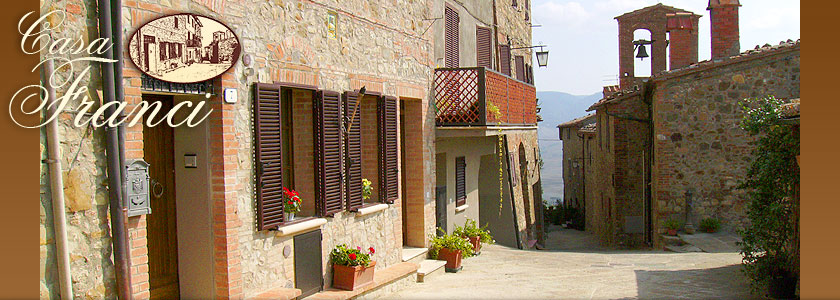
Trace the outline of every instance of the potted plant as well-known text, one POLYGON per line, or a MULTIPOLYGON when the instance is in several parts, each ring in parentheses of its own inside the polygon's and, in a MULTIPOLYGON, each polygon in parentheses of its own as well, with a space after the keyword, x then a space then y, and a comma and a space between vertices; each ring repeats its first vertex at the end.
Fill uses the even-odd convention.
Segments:
MULTIPOLYGON (((431 242, 430 251, 430 256, 439 260, 446 260, 447 262, 445 268, 446 272, 457 272, 462 268, 461 261, 463 257, 469 257, 473 255, 473 246, 467 239, 455 234, 444 234, 441 236, 430 235, 431 242)), ((443 231, 442 229, 438 228, 438 230, 443 231)))
POLYGON ((290 190, 284 186, 283 191, 285 197, 284 206, 284 213, 285 221, 292 221, 295 217, 295 213, 300 212, 301 208, 302 201, 298 193, 294 190, 290 190))
POLYGON ((364 178, 362 179, 363 187, 363 200, 365 201, 369 200, 373 190, 372 184, 368 179, 364 178))
POLYGON ((664 226, 665 227, 667 231, 667 235, 674 236, 678 235, 677 234, 677 230, 681 227, 681 222, 677 220, 673 219, 668 219, 670 220, 665 221, 664 226))
POLYGON ((494 241, 488 230, 486 229, 487 225, 483 227, 477 227, 476 221, 468 218, 464 226, 456 226, 452 234, 466 238, 467 238, 472 245, 474 254, 476 255, 480 254, 481 244, 484 243, 492 244, 494 241))
POLYGON ((330 252, 330 261, 333 266, 333 287, 346 290, 351 290, 371 284, 373 280, 376 262, 371 260, 371 256, 376 252, 373 247, 368 248, 368 252, 362 252, 361 246, 354 249, 349 248, 345 243, 337 246, 330 252))
POLYGON ((719 220, 715 218, 705 218, 700 222, 699 227, 701 231, 709 233, 713 233, 718 231, 721 225, 719 220))

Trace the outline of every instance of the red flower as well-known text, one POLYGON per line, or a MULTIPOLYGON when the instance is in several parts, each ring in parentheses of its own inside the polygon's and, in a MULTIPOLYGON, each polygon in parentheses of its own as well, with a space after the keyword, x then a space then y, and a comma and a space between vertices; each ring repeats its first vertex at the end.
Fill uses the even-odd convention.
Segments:
POLYGON ((290 190, 288 188, 284 187, 283 188, 283 192, 286 196, 290 196, 291 194, 290 190))
POLYGON ((357 250, 360 251, 361 251, 361 247, 359 246, 357 246, 357 250))
POLYGON ((374 254, 375 253, 375 249, 372 247, 370 247, 369 250, 370 254, 374 254))
POLYGON ((350 252, 349 257, 352 260, 356 260, 357 258, 357 257, 355 253, 351 253, 350 252))
POLYGON ((288 204, 291 205, 293 204, 293 201, 288 201, 288 204))

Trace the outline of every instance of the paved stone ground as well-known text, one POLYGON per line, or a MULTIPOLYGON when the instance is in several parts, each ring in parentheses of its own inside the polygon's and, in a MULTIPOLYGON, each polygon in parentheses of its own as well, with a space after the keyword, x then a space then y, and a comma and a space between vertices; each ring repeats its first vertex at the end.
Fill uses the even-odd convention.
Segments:
POLYGON ((484 246, 482 255, 464 260, 463 270, 457 273, 445 273, 394 294, 383 296, 388 299, 400 298, 411 299, 630 299, 751 299, 759 298, 750 294, 748 284, 740 270, 740 256, 737 252, 707 253, 674 253, 659 251, 621 251, 599 248, 591 235, 575 230, 562 229, 549 232, 546 246, 552 250, 538 250, 524 251, 496 245, 484 246))

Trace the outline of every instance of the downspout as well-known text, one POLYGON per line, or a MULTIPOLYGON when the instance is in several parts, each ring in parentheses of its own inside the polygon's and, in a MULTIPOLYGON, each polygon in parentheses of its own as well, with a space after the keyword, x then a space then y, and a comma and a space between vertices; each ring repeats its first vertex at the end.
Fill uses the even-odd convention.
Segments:
MULTIPOLYGON (((113 0, 111 4, 112 30, 112 41, 114 41, 113 53, 113 57, 116 61, 114 70, 115 84, 115 101, 125 102, 124 101, 123 67, 124 69, 122 40, 123 42, 122 10, 122 5, 121 0, 113 0)), ((121 182, 124 183, 126 174, 125 143, 125 124, 121 123, 118 128, 119 151, 120 157, 121 182)), ((120 121, 126 117, 122 114, 119 117, 120 121)), ((122 193, 125 195, 125 187, 123 187, 122 193)))
MULTIPOLYGON (((63 177, 61 167, 58 130, 58 120, 54 119, 48 123, 46 127, 48 155, 47 162, 49 166, 52 201, 53 222, 57 262, 59 272, 60 292, 61 299, 73 299, 71 275, 66 228, 66 222, 63 177)), ((53 101, 56 97, 55 90, 52 85, 48 83, 54 70, 53 61, 48 59, 43 70, 44 85, 47 90, 48 101, 53 101)), ((47 116, 54 115, 58 105, 47 105, 47 116)))
POLYGON ((497 11, 496 0, 492 0, 493 18, 493 30, 494 34, 493 38, 495 49, 495 70, 501 70, 498 35, 498 30, 497 11))
MULTIPOLYGON (((122 171, 118 127, 106 126, 106 152, 109 200, 109 208, 111 224, 111 234, 118 293, 119 299, 131 299, 131 283, 127 250, 126 214, 123 209, 122 192, 122 171)), ((119 101, 115 97, 115 76, 114 63, 101 63, 101 71, 103 86, 104 103, 119 101)), ((112 32, 111 5, 110 0, 98 0, 99 37, 104 38, 113 38, 112 32)), ((114 105, 109 105, 105 112, 105 118, 109 119, 116 113, 114 105)), ((103 53, 104 59, 113 60, 113 52, 103 53)), ((113 42, 112 47, 120 48, 121 41, 113 42)))

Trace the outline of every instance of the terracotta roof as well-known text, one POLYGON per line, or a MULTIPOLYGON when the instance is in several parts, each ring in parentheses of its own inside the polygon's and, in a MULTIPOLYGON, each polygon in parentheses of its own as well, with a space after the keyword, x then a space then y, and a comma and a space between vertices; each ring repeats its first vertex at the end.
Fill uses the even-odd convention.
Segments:
POLYGON ((597 127, 597 123, 591 123, 582 127, 577 131, 580 133, 588 134, 592 134, 596 133, 597 127))
POLYGON ((659 81, 707 70, 714 68, 756 59, 780 53, 792 51, 798 51, 800 48, 800 38, 795 41, 789 40, 780 42, 778 45, 765 44, 764 46, 757 46, 753 49, 747 50, 737 55, 726 58, 715 60, 707 60, 689 65, 679 69, 660 72, 650 78, 654 81, 659 81))
POLYGON ((629 12, 616 17, 614 19, 621 19, 626 18, 650 11, 659 9, 664 10, 670 13, 686 13, 695 14, 689 11, 665 5, 659 2, 658 4, 650 6, 629 12))
POLYGON ((592 111, 605 104, 620 101, 629 98, 629 97, 639 95, 641 92, 641 88, 637 84, 633 86, 625 89, 614 93, 608 96, 601 99, 589 107, 586 111, 592 111))
POLYGON ((555 127, 559 128, 572 127, 581 125, 582 122, 594 117, 596 113, 590 113, 588 115, 574 119, 570 121, 560 124, 555 127))

